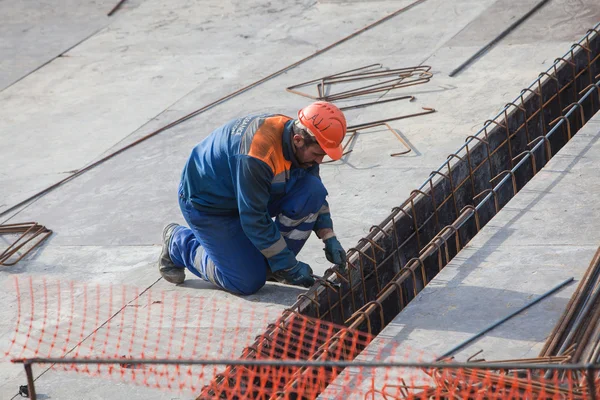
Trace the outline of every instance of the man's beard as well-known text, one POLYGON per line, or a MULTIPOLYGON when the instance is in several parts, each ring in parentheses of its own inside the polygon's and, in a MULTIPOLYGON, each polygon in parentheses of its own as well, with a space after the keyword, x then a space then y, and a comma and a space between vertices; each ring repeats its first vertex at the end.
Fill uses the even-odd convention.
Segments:
MULTIPOLYGON (((309 162, 300 162, 299 158, 298 160, 298 155, 296 155, 296 158, 301 168, 307 169, 317 164, 315 161, 309 162)), ((301 147, 297 149, 303 152, 301 153, 303 154, 307 151, 307 147, 309 146, 304 145, 301 147)))
POLYGON ((305 169, 312 167, 313 167, 318 164, 314 161, 313 162, 305 163, 300 163, 300 166, 305 169))

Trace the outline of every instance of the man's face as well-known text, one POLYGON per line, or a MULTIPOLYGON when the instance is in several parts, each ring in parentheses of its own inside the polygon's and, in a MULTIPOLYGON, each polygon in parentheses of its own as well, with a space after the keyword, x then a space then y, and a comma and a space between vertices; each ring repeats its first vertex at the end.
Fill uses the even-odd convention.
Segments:
POLYGON ((301 135, 294 135, 295 155, 302 168, 308 168, 313 166, 317 164, 321 164, 325 155, 326 155, 325 151, 316 143, 311 144, 307 146, 304 139, 301 135))

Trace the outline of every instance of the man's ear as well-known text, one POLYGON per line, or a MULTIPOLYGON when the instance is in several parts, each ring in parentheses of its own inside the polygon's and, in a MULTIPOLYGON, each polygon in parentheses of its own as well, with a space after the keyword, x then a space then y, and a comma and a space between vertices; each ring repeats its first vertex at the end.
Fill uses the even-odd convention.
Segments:
POLYGON ((302 135, 298 134, 294 134, 293 136, 293 140, 294 144, 298 147, 302 147, 304 143, 304 139, 302 135))

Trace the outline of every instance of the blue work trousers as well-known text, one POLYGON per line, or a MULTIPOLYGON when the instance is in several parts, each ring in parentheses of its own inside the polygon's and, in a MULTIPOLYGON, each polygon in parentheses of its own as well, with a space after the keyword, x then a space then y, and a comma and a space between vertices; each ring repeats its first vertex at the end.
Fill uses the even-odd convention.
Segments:
MULTIPOLYGON (((180 208, 189 227, 177 227, 172 236, 169 248, 170 257, 176 265, 184 267, 199 277, 233 293, 246 295, 254 293, 265 285, 268 265, 267 260, 243 232, 238 213, 226 215, 210 213, 196 209, 190 200, 185 198, 180 188, 179 195, 180 208)), ((324 205, 327 192, 320 179, 311 175, 307 175, 297 181, 286 194, 270 200, 268 210, 271 217, 276 217, 275 221, 287 244, 289 249, 297 255, 312 232, 320 209, 324 205)))

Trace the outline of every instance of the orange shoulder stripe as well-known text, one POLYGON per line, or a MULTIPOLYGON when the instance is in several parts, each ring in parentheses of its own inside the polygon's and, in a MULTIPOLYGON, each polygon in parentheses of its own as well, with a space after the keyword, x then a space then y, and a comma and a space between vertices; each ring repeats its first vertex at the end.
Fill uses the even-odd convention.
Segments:
POLYGON ((276 175, 290 169, 291 165, 290 161, 286 160, 283 154, 283 138, 282 134, 284 129, 285 123, 292 118, 281 116, 273 116, 265 119, 264 123, 256 131, 253 136, 248 155, 261 160, 271 167, 272 171, 276 175))

